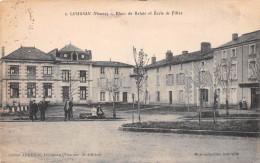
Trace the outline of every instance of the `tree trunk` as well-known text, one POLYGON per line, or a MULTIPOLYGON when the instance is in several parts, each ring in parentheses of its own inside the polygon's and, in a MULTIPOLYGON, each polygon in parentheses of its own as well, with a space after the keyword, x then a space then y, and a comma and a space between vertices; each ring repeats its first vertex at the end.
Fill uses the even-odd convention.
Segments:
POLYGON ((228 93, 226 96, 226 115, 229 116, 229 106, 228 97, 228 93))
POLYGON ((139 123, 141 123, 140 110, 140 89, 138 85, 138 115, 139 123))
POLYGON ((201 122, 201 114, 202 104, 202 100, 201 89, 199 89, 199 99, 200 103, 199 112, 199 125, 201 122))
POLYGON ((132 117, 132 123, 134 123, 134 95, 133 97, 133 104, 132 117))
POLYGON ((116 114, 115 105, 115 96, 113 96, 113 118, 116 118, 116 114))
POLYGON ((216 102, 217 94, 215 89, 214 96, 213 109, 213 121, 215 125, 216 122, 216 102))
POLYGON ((189 97, 188 100, 188 113, 190 117, 190 113, 189 104, 189 97))

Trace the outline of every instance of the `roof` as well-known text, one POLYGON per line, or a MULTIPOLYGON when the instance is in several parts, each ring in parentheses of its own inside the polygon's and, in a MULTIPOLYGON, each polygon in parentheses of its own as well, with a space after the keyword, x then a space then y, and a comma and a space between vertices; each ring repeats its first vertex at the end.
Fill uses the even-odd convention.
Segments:
POLYGON ((156 62, 145 67, 148 69, 160 67, 168 65, 176 65, 178 64, 190 62, 202 60, 209 59, 213 58, 213 54, 212 51, 204 53, 201 52, 201 51, 198 51, 194 52, 183 54, 178 55, 174 56, 173 57, 171 60, 164 59, 156 62))
POLYGON ((53 61, 54 59, 51 55, 47 54, 44 52, 34 47, 20 47, 20 48, 16 50, 8 55, 2 58, 3 59, 20 60, 32 60, 49 61, 53 61))
POLYGON ((93 61, 93 67, 103 67, 101 66, 108 67, 135 67, 132 65, 120 62, 110 61, 93 61))
POLYGON ((237 44, 243 43, 256 40, 259 39, 260 39, 260 30, 259 30, 257 31, 256 31, 244 34, 236 39, 228 42, 216 48, 216 49, 219 48, 225 47, 227 46, 231 46, 237 44))
POLYGON ((67 51, 65 52, 70 51, 85 51, 71 44, 68 45, 66 45, 61 49, 58 51, 65 51, 63 52, 67 51))

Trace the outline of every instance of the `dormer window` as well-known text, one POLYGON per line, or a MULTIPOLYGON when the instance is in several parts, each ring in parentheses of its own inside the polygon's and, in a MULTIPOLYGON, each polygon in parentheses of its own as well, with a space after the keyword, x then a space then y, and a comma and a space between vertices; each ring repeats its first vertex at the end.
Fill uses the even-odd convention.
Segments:
POLYGON ((64 54, 64 58, 67 58, 69 56, 66 54, 64 54))
POLYGON ((236 49, 234 48, 235 49, 231 49, 231 55, 234 59, 236 56, 236 49))

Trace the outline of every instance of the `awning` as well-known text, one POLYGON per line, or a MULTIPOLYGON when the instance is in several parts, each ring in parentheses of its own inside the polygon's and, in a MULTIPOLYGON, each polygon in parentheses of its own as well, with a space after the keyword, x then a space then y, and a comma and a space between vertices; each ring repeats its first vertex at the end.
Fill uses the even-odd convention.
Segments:
POLYGON ((244 88, 258 87, 259 87, 259 83, 242 83, 244 84, 239 84, 239 87, 244 88))

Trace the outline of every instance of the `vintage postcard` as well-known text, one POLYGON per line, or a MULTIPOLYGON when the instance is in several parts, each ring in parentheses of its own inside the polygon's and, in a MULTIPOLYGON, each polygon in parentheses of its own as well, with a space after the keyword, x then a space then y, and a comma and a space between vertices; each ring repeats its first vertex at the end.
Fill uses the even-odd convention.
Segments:
POLYGON ((111 0, 1 0, 0 5, 0 163, 23 162, 83 162, 156 163, 189 162, 260 162, 259 145, 260 129, 260 21, 260 0, 197 0, 111 0))

